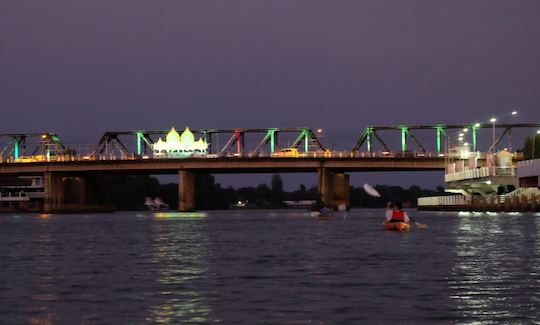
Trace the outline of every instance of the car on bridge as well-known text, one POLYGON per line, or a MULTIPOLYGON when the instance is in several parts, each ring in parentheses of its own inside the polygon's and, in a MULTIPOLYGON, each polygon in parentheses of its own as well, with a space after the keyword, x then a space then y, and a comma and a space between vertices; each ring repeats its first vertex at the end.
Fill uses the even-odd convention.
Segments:
POLYGON ((297 148, 284 148, 280 150, 272 153, 271 156, 274 157, 304 157, 306 156, 305 153, 301 153, 297 148))

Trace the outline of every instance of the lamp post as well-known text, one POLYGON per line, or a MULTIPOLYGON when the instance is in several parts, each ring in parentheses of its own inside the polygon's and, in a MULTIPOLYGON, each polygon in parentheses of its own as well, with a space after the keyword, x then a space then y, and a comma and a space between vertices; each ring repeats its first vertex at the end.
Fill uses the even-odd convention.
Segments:
POLYGON ((536 139, 536 137, 540 134, 540 130, 539 129, 533 137, 532 151, 531 155, 531 159, 535 159, 535 149, 536 143, 535 145, 536 139))
MULTIPOLYGON (((512 141, 511 128, 509 131, 509 150, 511 153, 512 149, 512 141)), ((512 111, 511 114, 513 116, 515 116, 519 113, 516 111, 512 111)))
POLYGON ((490 119, 490 121, 492 124, 492 152, 496 151, 495 150, 495 122, 498 121, 494 117, 490 119))

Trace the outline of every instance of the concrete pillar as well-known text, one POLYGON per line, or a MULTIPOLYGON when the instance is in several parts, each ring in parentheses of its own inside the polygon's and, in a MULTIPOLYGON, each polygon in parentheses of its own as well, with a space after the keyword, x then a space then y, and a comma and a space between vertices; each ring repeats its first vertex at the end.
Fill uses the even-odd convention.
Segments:
POLYGON ((344 173, 334 173, 332 179, 332 195, 333 193, 332 201, 333 205, 338 209, 343 209, 350 210, 349 193, 349 175, 344 173))
POLYGON ((68 176, 57 173, 47 172, 44 175, 44 197, 43 212, 46 213, 77 212, 95 209, 93 205, 89 204, 90 192, 88 188, 88 183, 85 176, 68 176))
POLYGON ((325 204, 329 204, 330 198, 330 188, 329 184, 330 180, 329 171, 325 168, 319 168, 318 171, 318 192, 321 199, 325 204))
POLYGON ((335 173, 330 171, 325 168, 319 168, 318 173, 318 189, 321 199, 325 205, 335 210, 342 208, 348 210, 350 209, 349 194, 349 175, 344 173, 335 173))
POLYGON ((179 211, 191 211, 195 210, 195 173, 190 171, 179 171, 179 202, 178 207, 179 211))
POLYGON ((50 172, 46 172, 44 175, 44 198, 43 213, 51 213, 56 211, 60 211, 64 209, 64 189, 61 175, 54 173, 50 172))

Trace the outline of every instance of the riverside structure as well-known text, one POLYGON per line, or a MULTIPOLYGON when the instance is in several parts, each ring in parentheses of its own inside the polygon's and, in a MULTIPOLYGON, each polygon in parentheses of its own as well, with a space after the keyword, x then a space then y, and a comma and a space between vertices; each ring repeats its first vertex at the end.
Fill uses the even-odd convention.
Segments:
MULTIPOLYGON (((94 206, 91 192, 88 185, 92 180, 103 175, 116 173, 133 174, 177 174, 179 178, 179 211, 190 211, 195 209, 195 174, 200 173, 218 174, 223 173, 317 173, 319 194, 323 202, 332 208, 349 207, 349 172, 386 171, 422 171, 445 170, 451 153, 441 151, 440 137, 444 135, 445 126, 401 126, 397 127, 370 127, 365 130, 351 151, 335 151, 324 148, 316 134, 307 128, 240 129, 226 130, 205 129, 192 131, 186 128, 181 136, 174 128, 169 131, 150 131, 106 132, 92 151, 81 153, 66 146, 55 133, 0 135, 11 140, 1 152, 0 174, 23 176, 43 176, 43 211, 47 213, 91 210, 94 206), (435 152, 429 152, 413 134, 412 130, 429 128, 436 130, 437 139, 435 152), (392 151, 379 135, 378 130, 397 130, 401 136, 401 150, 392 151), (272 154, 284 147, 298 148, 303 154, 294 157, 276 156, 272 154), (251 150, 246 147, 246 139, 251 133, 262 134, 262 138, 251 150), (134 136, 136 141, 132 149, 121 141, 119 136, 134 136), (31 155, 26 154, 29 144, 28 139, 33 137, 39 139, 31 155), (215 136, 228 133, 229 138, 221 148, 215 136), (285 133, 292 133, 293 137, 286 146, 280 145, 278 137, 283 141, 285 133), (153 141, 151 135, 166 134, 166 140, 153 141), (374 149, 374 138, 382 146, 381 152, 374 149), (413 139, 415 151, 408 143, 407 139, 413 139), (360 151, 365 143, 367 151, 360 151), (200 138, 196 141, 194 134, 199 134, 200 138)), ((477 167, 486 166, 486 155, 479 154, 476 160, 477 167)), ((531 127, 531 125, 500 125, 506 130, 516 127, 531 127)), ((473 131, 475 140, 478 127, 469 126, 473 131)), ((445 128, 461 128, 463 125, 452 125, 445 128)), ((512 164, 520 159, 516 154, 512 164)))

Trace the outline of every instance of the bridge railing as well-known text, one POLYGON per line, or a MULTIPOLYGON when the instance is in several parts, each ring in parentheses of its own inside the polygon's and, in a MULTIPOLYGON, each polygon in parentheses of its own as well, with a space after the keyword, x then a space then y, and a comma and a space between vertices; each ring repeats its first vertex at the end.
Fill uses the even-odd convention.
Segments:
POLYGON ((516 176, 516 168, 512 167, 480 167, 472 169, 465 170, 453 173, 445 174, 445 182, 449 182, 470 179, 476 179, 488 177, 499 176, 516 176))
MULTIPOLYGON (((312 151, 289 156, 276 156, 270 153, 247 153, 243 154, 231 153, 224 155, 212 154, 202 155, 196 158, 206 159, 227 158, 233 159, 240 158, 273 158, 277 159, 284 158, 415 158, 419 159, 426 158, 444 157, 444 155, 427 152, 395 152, 379 151, 381 152, 335 151, 327 150, 325 151, 312 151)), ((112 154, 76 154, 54 155, 47 156, 43 155, 36 155, 20 156, 16 159, 10 156, 6 159, 0 158, 0 163, 31 163, 90 161, 119 160, 160 159, 164 158, 156 158, 147 155, 139 156, 133 153, 124 155, 112 154)))
POLYGON ((418 207, 425 206, 452 206, 471 205, 471 197, 462 195, 446 195, 444 196, 424 197, 418 198, 418 207))

